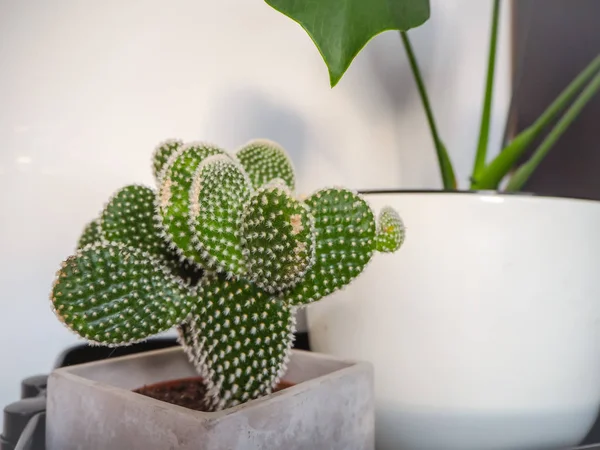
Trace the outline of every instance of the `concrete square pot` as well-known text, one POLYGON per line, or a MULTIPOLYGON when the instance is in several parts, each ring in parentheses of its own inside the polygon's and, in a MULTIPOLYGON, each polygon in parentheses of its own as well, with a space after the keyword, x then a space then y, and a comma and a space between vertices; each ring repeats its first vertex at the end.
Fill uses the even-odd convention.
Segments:
POLYGON ((283 379, 295 385, 257 400, 218 412, 199 412, 146 397, 131 391, 143 385, 196 376, 181 348, 177 347, 58 369, 49 376, 47 414, 47 450, 103 449, 152 450, 196 450, 207 449, 248 450, 257 449, 316 450, 320 449, 361 450, 374 449, 374 408, 372 367, 367 363, 359 363, 293 349, 287 372, 283 379))

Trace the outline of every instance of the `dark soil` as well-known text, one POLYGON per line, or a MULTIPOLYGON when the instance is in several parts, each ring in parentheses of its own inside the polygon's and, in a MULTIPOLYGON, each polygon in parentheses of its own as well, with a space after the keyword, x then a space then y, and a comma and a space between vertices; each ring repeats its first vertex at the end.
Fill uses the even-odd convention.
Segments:
MULTIPOLYGON (((208 409, 205 401, 206 397, 206 389, 202 377, 194 377, 192 378, 180 379, 158 383, 150 385, 145 385, 133 391, 142 395, 183 407, 198 411, 207 411, 208 409)), ((283 381, 273 390, 276 392, 292 386, 294 384, 283 381)))

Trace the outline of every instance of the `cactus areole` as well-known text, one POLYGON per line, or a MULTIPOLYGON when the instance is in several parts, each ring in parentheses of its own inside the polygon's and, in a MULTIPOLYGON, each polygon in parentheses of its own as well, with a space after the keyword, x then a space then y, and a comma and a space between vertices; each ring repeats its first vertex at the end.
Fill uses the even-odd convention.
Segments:
POLYGON ((303 199, 295 195, 295 175, 290 159, 281 146, 267 140, 254 140, 233 154, 211 144, 169 139, 158 145, 153 154, 152 167, 157 186, 127 185, 114 194, 100 214, 86 225, 77 243, 77 252, 65 260, 57 273, 51 293, 53 311, 63 324, 90 343, 108 346, 130 345, 176 326, 183 349, 205 383, 207 410, 218 411, 271 393, 285 372, 293 342, 297 309, 320 299, 349 284, 361 273, 376 252, 396 252, 404 241, 404 226, 398 213, 387 207, 377 215, 359 194, 344 188, 324 188, 303 199))

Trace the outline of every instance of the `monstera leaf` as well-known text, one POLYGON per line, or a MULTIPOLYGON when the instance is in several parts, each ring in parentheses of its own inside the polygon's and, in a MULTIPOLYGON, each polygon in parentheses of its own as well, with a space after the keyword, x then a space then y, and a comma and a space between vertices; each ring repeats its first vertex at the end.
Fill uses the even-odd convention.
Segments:
POLYGON ((299 23, 309 35, 319 50, 329 69, 331 87, 335 86, 348 68, 355 57, 371 38, 387 30, 398 30, 403 31, 420 26, 430 17, 429 0, 265 0, 267 4, 299 23))

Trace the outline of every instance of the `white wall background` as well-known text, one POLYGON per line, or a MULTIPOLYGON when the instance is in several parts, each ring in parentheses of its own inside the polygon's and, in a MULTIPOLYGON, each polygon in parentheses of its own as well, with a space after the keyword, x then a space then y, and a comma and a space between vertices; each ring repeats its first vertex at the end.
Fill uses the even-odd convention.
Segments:
MULTIPOLYGON (((279 141, 289 150, 296 162, 301 190, 309 191, 323 184, 343 184, 353 188, 438 188, 440 184, 431 138, 398 35, 391 31, 374 38, 335 89, 329 89, 327 71, 314 45, 300 27, 259 0, 107 0, 99 2, 80 0, 36 1, 0 0, 0 327, 0 407, 18 398, 19 381, 26 376, 49 371, 59 351, 76 340, 51 314, 48 293, 59 262, 71 253, 83 223, 95 216, 112 191, 130 182, 151 183, 150 154, 156 142, 168 137, 209 140, 232 149, 257 136, 279 141)), ((411 34, 426 78, 441 132, 463 183, 470 172, 477 136, 485 70, 491 0, 432 0, 432 20, 411 34)), ((504 1, 492 136, 494 146, 501 140, 509 90, 508 9, 504 1)))

